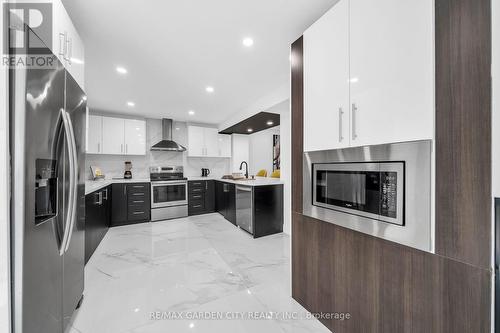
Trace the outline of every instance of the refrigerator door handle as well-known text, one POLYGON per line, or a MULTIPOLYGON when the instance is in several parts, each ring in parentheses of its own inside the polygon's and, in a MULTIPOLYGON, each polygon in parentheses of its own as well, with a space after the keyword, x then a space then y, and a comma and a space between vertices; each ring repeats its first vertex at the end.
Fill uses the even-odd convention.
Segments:
POLYGON ((63 239, 60 245, 59 249, 59 253, 61 256, 65 253, 68 240, 70 236, 70 227, 71 223, 74 198, 73 197, 74 178, 73 174, 75 166, 74 167, 73 146, 71 143, 72 139, 68 121, 67 114, 64 109, 61 109, 60 112, 62 120, 69 157, 69 167, 70 171, 69 184, 68 207, 65 220, 64 227, 63 239))
MULTIPOLYGON (((71 241, 76 218, 77 200, 78 193, 77 193, 78 171, 78 158, 77 154, 76 141, 73 126, 70 115, 66 111, 66 115, 69 127, 68 126, 71 137, 71 141, 69 143, 72 147, 72 153, 73 167, 71 173, 73 178, 70 182, 70 190, 72 193, 72 198, 73 200, 71 206, 71 217, 68 236, 65 248, 65 253, 68 249, 71 241)), ((71 162, 70 164, 70 170, 71 168, 71 162)))

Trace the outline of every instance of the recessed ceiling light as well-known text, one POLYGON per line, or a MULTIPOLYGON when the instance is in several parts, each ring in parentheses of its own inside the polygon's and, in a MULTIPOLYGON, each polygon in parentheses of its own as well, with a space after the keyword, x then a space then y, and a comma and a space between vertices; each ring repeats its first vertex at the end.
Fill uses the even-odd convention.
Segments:
POLYGON ((130 101, 126 103, 128 104, 127 105, 130 107, 134 107, 135 105, 135 103, 130 101))
POLYGON ((208 86, 207 85, 206 90, 208 93, 213 93, 214 92, 214 88, 210 86, 208 86))
POLYGON ((121 74, 127 74, 127 72, 128 72, 126 68, 119 66, 117 66, 116 69, 117 72, 121 74))
POLYGON ((272 121, 267 121, 266 125, 267 124, 269 126, 273 125, 275 123, 272 121))
POLYGON ((254 43, 253 39, 249 37, 245 37, 247 38, 244 38, 242 42, 244 46, 249 47, 251 47, 254 43))
POLYGON ((176 127, 175 130, 177 130, 177 131, 181 129, 178 127, 176 127))
POLYGON ((196 113, 192 110, 191 110, 187 112, 189 113, 188 114, 192 116, 196 113))
POLYGON ((195 324, 194 323, 190 323, 189 326, 189 328, 194 328, 195 324))
POLYGON ((248 132, 253 132, 253 129, 252 128, 248 128, 247 131, 248 132))

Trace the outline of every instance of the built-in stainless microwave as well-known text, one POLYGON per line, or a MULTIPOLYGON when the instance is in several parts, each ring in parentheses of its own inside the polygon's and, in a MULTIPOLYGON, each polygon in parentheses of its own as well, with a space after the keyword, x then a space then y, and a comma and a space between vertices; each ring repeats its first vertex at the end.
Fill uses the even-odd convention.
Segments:
POLYGON ((433 210, 432 140, 418 141, 305 152, 303 157, 303 200, 302 213, 306 216, 360 232, 423 250, 432 252, 434 248, 433 233, 433 210))
POLYGON ((312 165, 313 172, 312 179, 313 189, 312 193, 313 197, 312 204, 316 206, 339 211, 397 225, 404 226, 404 212, 405 162, 389 162, 391 163, 381 162, 335 163, 317 163, 312 165))

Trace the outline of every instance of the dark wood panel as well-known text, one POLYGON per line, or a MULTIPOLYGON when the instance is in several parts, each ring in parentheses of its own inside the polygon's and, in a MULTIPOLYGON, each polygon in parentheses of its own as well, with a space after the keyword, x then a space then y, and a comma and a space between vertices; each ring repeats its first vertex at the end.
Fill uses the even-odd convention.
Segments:
POLYGON ((303 193, 302 188, 303 152, 303 37, 301 37, 291 45, 291 116, 292 138, 292 149, 291 153, 292 171, 292 211, 302 213, 302 197, 303 193))
POLYGON ((267 112, 260 112, 218 133, 221 134, 243 134, 248 135, 280 125, 280 115, 278 114, 267 112), (249 127, 253 132, 248 132, 249 127), (272 122, 271 126, 267 122, 272 122))
POLYGON ((324 320, 323 323, 334 332, 378 332, 382 333, 401 332, 490 332, 490 271, 453 260, 413 249, 294 213, 293 218, 292 249, 292 296, 306 308, 313 312, 345 312, 351 315, 351 320, 324 320))
POLYGON ((491 60, 491 0, 436 0, 436 253, 485 268, 490 266, 491 208, 491 80, 490 76, 491 60))

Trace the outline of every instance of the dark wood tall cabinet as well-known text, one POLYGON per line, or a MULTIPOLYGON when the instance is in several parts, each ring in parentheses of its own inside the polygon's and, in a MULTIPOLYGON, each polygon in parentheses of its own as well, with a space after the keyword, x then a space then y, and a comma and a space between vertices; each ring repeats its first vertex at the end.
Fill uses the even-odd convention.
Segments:
POLYGON ((111 185, 86 195, 85 209, 86 213, 85 236, 85 262, 86 264, 104 237, 108 230, 110 225, 111 209, 111 185))

